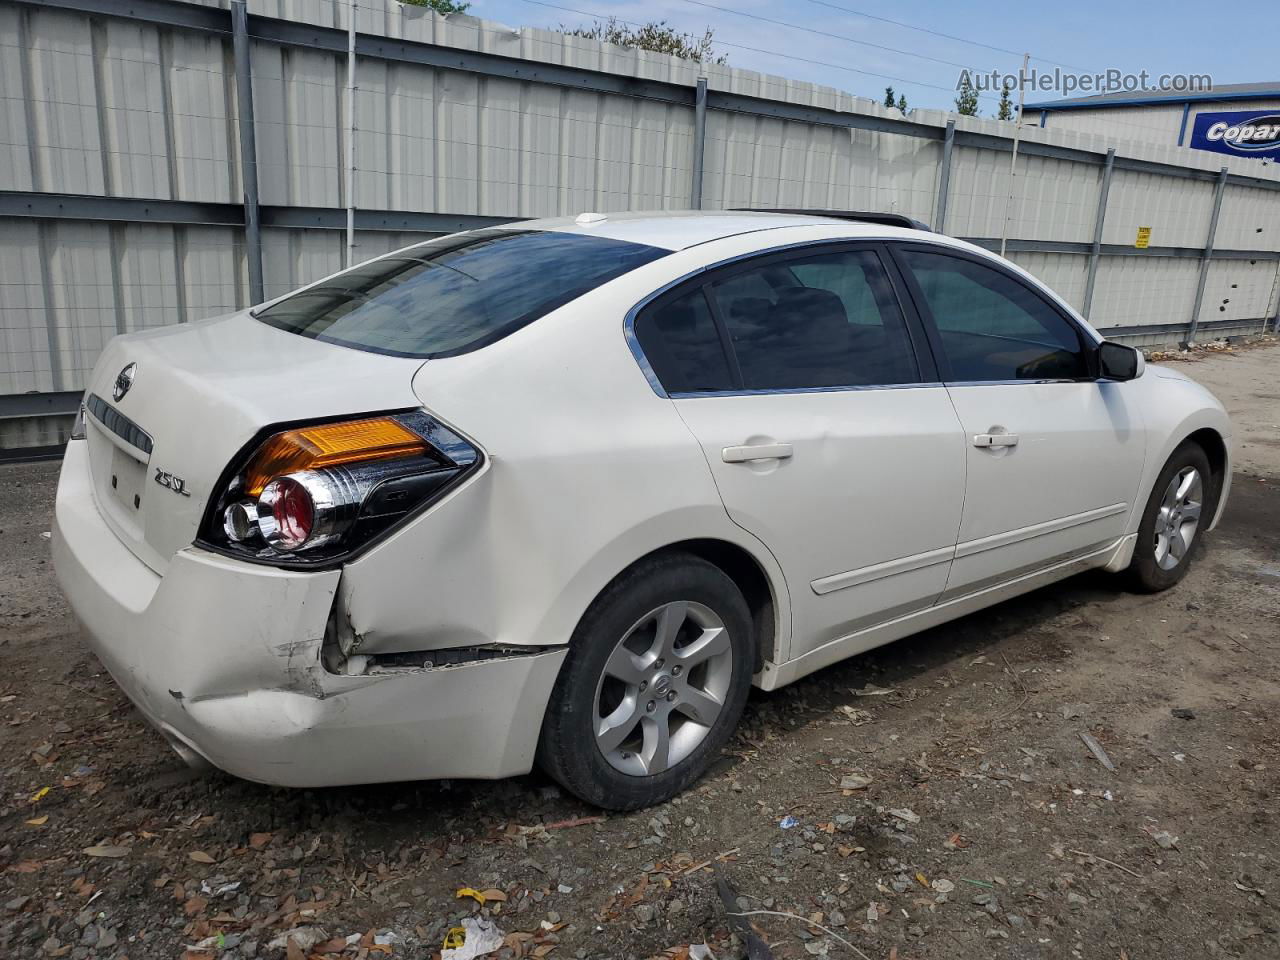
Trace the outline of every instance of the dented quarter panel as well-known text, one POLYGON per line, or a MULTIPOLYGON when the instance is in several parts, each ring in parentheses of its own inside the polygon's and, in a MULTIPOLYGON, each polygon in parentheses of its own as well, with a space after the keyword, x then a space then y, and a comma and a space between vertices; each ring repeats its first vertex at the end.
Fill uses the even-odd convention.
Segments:
POLYGON ((101 517, 88 490, 89 472, 84 442, 71 442, 66 453, 56 504, 52 546, 58 579, 95 653, 140 710, 170 739, 237 776, 280 785, 305 786, 430 777, 499 777, 530 770, 543 709, 564 651, 444 668, 355 677, 337 676, 322 668, 320 651, 341 572, 305 572, 250 565, 192 548, 176 553, 163 578, 131 553, 101 517))

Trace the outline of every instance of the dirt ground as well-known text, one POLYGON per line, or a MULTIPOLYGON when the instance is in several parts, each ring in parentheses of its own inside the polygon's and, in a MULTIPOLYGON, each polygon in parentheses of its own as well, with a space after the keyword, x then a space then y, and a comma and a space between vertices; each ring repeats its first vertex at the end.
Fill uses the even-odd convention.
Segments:
POLYGON ((1280 344, 1270 344, 1205 355, 1181 366, 1220 395, 1237 423, 1235 484, 1224 523, 1202 542, 1194 569, 1178 588, 1156 597, 1123 593, 1104 575, 1085 575, 841 664, 775 694, 753 694, 741 732, 707 780, 680 800, 635 814, 600 816, 537 775, 496 783, 425 783, 293 792, 186 770, 134 710, 84 646, 52 579, 47 541, 57 464, 0 467, 0 957, 237 958, 433 957, 450 928, 473 916, 491 920, 508 938, 501 956, 741 958, 748 944, 732 933, 707 862, 717 858, 742 910, 787 912, 749 916, 774 957, 943 958, 1179 958, 1280 956, 1280 416, 1280 344), (1116 770, 1096 760, 1081 735, 1093 736, 1116 770), (484 906, 456 892, 462 887, 491 892, 484 906))

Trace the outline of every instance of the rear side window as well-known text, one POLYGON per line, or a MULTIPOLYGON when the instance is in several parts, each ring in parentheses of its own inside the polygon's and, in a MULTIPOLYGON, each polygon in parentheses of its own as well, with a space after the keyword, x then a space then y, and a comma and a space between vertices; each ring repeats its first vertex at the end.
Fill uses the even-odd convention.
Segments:
POLYGON ((918 250, 906 250, 901 253, 915 277, 933 317, 954 381, 989 381, 1031 379, 1080 379, 1088 376, 1087 359, 1075 327, 1028 287, 999 270, 965 259, 918 250))
POLYGON ((616 277, 669 253, 659 248, 607 238, 551 231, 496 230, 477 231, 428 242, 357 267, 256 312, 258 320, 295 334, 372 352, 425 358, 457 355, 485 346, 616 277))
POLYGON ((734 385, 720 336, 701 287, 681 296, 662 302, 647 310, 639 317, 636 327, 636 336, 655 374, 668 393, 681 393, 732 389, 734 385))

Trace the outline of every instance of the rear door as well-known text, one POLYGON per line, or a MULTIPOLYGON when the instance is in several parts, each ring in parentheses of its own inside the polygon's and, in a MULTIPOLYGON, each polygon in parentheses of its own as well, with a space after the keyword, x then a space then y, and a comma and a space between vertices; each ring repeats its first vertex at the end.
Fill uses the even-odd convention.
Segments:
POLYGON ((967 475, 965 507, 946 596, 959 596, 1024 573, 1103 549, 1121 538, 1136 494, 1145 454, 1144 425, 1126 384, 1096 380, 1094 340, 1067 314, 1018 275, 978 255, 936 246, 904 244, 894 247, 923 317, 967 441, 967 475))
POLYGON ((636 335, 654 371, 701 445, 730 517, 770 547, 786 576, 793 607, 792 658, 862 628, 931 605, 944 588, 961 514, 965 452, 962 434, 945 389, 939 384, 915 318, 901 308, 891 269, 875 244, 815 246, 752 258, 709 273, 653 302, 637 318, 636 335))

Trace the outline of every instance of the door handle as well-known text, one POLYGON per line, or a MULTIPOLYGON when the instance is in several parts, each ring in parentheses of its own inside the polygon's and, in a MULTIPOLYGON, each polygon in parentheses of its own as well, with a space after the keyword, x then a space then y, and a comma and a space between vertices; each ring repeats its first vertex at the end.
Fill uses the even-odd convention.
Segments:
POLYGON ((722 460, 727 463, 737 463, 750 461, 791 458, 793 454, 793 446, 789 443, 771 443, 767 444, 732 446, 722 448, 722 460))
POLYGON ((1018 435, 1007 433, 992 434, 992 433, 974 435, 972 439, 973 446, 982 448, 1001 447, 1009 447, 1016 446, 1019 441, 1018 435))

